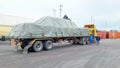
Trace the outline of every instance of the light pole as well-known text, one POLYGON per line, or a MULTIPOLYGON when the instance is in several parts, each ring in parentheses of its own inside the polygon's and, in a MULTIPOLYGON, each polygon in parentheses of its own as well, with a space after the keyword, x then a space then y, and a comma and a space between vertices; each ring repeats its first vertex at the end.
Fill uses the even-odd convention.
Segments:
POLYGON ((63 5, 60 4, 60 19, 62 14, 62 9, 63 5))

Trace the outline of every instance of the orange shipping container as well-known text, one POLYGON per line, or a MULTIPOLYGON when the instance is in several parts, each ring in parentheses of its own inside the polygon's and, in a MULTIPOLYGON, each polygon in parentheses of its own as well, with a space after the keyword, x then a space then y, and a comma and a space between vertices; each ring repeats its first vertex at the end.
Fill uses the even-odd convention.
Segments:
POLYGON ((113 35, 113 32, 109 32, 108 34, 108 38, 112 39, 113 37, 112 33, 113 35))
POLYGON ((109 38, 114 39, 120 38, 120 32, 109 32, 109 38))
POLYGON ((107 37, 107 32, 105 31, 98 31, 97 33, 99 34, 97 35, 101 37, 101 39, 106 39, 107 37))
POLYGON ((120 32, 118 32, 117 31, 116 38, 120 38, 120 32))
POLYGON ((114 40, 115 39, 117 38, 117 32, 113 32, 112 35, 114 40))
POLYGON ((120 32, 111 32, 101 31, 96 32, 98 33, 98 34, 101 38, 102 39, 110 38, 111 39, 116 39, 120 38, 120 32))

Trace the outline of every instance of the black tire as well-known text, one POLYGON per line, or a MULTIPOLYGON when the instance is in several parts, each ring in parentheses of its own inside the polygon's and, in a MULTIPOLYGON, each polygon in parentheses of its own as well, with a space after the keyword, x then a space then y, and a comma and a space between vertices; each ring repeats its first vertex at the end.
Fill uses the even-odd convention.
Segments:
POLYGON ((45 50, 51 50, 53 47, 53 42, 49 40, 50 41, 44 41, 44 46, 43 46, 45 50))
POLYGON ((43 50, 43 45, 42 41, 37 41, 32 45, 32 49, 34 52, 38 52, 43 50))

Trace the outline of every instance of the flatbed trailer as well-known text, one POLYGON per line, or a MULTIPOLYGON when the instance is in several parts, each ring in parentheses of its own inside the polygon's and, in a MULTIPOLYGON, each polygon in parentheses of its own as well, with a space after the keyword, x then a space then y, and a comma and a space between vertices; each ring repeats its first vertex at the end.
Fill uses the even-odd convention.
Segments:
POLYGON ((63 37, 49 38, 39 38, 25 39, 17 39, 11 40, 11 45, 16 45, 18 48, 19 46, 23 49, 23 53, 28 53, 26 52, 31 51, 38 52, 44 50, 51 50, 53 47, 53 43, 56 43, 60 41, 60 40, 63 41, 67 41, 72 44, 77 44, 84 45, 89 44, 89 36, 83 36, 81 37, 63 37))

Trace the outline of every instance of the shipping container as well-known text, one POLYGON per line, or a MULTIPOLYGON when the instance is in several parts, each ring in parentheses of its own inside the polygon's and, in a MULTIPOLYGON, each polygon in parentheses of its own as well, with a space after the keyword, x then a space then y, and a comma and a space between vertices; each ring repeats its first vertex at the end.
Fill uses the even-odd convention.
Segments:
POLYGON ((109 32, 109 38, 111 39, 115 39, 120 38, 120 32, 109 32))
POLYGON ((108 34, 108 38, 111 39, 113 38, 113 32, 109 32, 108 34))
POLYGON ((120 32, 113 32, 101 31, 96 32, 99 34, 97 35, 101 37, 101 39, 108 39, 106 38, 111 39, 116 39, 120 38, 120 32))
POLYGON ((120 32, 117 32, 117 36, 115 37, 120 38, 120 32))
POLYGON ((108 37, 107 34, 109 32, 105 31, 98 31, 97 34, 98 32, 98 37, 99 35, 101 39, 106 39, 108 37))

